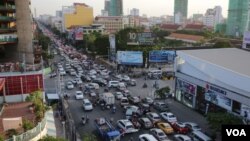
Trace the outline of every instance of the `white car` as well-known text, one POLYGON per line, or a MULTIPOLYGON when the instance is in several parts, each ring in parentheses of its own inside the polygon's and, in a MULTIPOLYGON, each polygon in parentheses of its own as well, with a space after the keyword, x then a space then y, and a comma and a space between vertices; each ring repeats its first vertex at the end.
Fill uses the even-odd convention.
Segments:
POLYGON ((77 100, 79 99, 83 99, 84 98, 83 93, 82 91, 76 91, 76 92, 75 96, 77 100))
POLYGON ((116 99, 119 100, 123 97, 123 94, 120 92, 115 92, 114 94, 116 99))
POLYGON ((177 122, 177 118, 176 117, 173 113, 169 112, 163 112, 161 113, 160 114, 160 115, 163 119, 172 124, 173 123, 177 122))
POLYGON ((67 81, 66 88, 69 89, 73 89, 74 87, 73 83, 70 81, 68 83, 67 81))
POLYGON ((134 125, 131 123, 132 122, 126 119, 122 119, 117 121, 117 125, 121 130, 122 128, 123 133, 131 133, 138 132, 138 129, 135 129, 134 125))
POLYGON ((154 129, 150 129, 150 133, 154 136, 160 141, 171 141, 167 136, 161 129, 157 128, 152 128, 154 129))
POLYGON ((143 135, 139 135, 139 141, 158 141, 153 135, 149 134, 141 134, 143 135))
POLYGON ((192 140, 189 136, 181 134, 178 134, 174 135, 174 140, 179 141, 192 141, 192 140))
POLYGON ((146 116, 153 122, 151 123, 155 123, 161 121, 161 118, 160 117, 157 113, 151 112, 147 113, 146 112, 146 116))
POLYGON ((93 106, 91 102, 87 99, 83 99, 83 107, 85 111, 93 110, 93 106))
POLYGON ((189 130, 190 131, 201 131, 201 129, 199 125, 195 123, 191 122, 183 122, 183 123, 189 130))
POLYGON ((62 70, 60 70, 59 73, 61 76, 66 75, 66 71, 62 70))
POLYGON ((83 84, 82 80, 79 78, 80 79, 76 79, 76 82, 78 85, 83 84))

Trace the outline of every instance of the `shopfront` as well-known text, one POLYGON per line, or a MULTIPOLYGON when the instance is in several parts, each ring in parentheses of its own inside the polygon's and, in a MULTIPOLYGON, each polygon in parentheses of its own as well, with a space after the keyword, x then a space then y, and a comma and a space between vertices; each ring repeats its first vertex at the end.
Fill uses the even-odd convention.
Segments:
POLYGON ((195 107, 196 93, 196 85, 193 84, 183 79, 178 78, 177 80, 176 78, 176 92, 175 96, 176 100, 180 101, 181 102, 187 106, 191 108, 194 108, 195 107))

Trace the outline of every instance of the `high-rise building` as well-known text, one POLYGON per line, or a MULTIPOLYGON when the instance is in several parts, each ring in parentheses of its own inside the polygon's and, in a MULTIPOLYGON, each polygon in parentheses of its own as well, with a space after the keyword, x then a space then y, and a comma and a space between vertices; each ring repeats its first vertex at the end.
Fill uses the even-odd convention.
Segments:
POLYGON ((139 9, 135 8, 134 8, 130 10, 130 15, 133 16, 139 16, 139 9))
POLYGON ((227 35, 236 36, 242 36, 245 31, 249 30, 249 2, 250 0, 230 0, 229 2, 228 17, 227 22, 226 33, 227 35))
POLYGON ((188 11, 188 0, 175 0, 174 7, 174 19, 175 23, 180 24, 181 24, 187 19, 188 11))
POLYGON ((108 16, 122 16, 123 14, 123 0, 110 0, 109 14, 111 14, 108 16))
POLYGON ((109 12, 112 12, 108 9, 110 9, 110 0, 105 0, 104 7, 104 11, 108 11, 108 15, 112 14, 109 12))
POLYGON ((203 21, 203 14, 200 14, 196 13, 198 14, 193 14, 193 17, 192 22, 195 23, 201 23, 202 25, 203 21))
POLYGON ((211 27, 216 27, 217 24, 221 24, 223 21, 222 10, 221 6, 215 6, 215 8, 211 9, 207 9, 207 10, 204 17, 203 22, 204 25, 211 27))
POLYGON ((31 14, 30 4, 30 0, 1 0, 0 3, 0 52, 1 56, 5 55, 5 57, 7 57, 9 61, 13 61, 13 62, 17 61, 22 62, 29 64, 33 64, 34 62, 34 56, 32 42, 33 44, 33 22, 31 14))
POLYGON ((72 6, 64 6, 62 10, 63 18, 62 22, 63 24, 63 32, 68 29, 72 26, 89 26, 93 24, 93 19, 94 21, 93 14, 93 8, 83 3, 74 3, 74 5, 72 6))

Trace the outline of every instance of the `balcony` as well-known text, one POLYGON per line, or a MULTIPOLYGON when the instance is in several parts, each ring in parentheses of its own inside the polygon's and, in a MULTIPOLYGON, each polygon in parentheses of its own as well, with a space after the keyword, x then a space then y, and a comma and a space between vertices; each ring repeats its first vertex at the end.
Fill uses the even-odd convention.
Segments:
POLYGON ((6 22, 15 21, 16 19, 16 17, 2 16, 0 16, 0 22, 6 22))
POLYGON ((0 34, 0 44, 6 44, 13 43, 17 43, 18 39, 16 34, 0 34))
POLYGON ((12 28, 6 27, 0 27, 0 34, 4 33, 8 33, 15 32, 17 31, 16 27, 12 28))
POLYGON ((15 5, 6 6, 2 5, 0 5, 0 12, 15 12, 16 10, 16 9, 15 5))

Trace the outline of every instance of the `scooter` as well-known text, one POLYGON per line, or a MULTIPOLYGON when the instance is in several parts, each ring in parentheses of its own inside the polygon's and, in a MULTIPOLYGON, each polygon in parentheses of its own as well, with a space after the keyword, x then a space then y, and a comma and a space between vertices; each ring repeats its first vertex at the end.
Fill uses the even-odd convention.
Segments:
POLYGON ((89 118, 88 118, 87 114, 86 116, 82 116, 82 123, 84 126, 87 122, 88 123, 89 118))
POLYGON ((145 88, 147 88, 147 84, 145 82, 142 87, 145 88))

